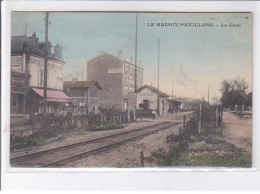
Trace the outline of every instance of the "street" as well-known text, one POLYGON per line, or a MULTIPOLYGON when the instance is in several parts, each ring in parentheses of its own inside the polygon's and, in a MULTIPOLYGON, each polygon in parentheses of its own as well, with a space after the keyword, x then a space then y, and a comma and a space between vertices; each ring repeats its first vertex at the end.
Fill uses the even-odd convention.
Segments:
POLYGON ((248 120, 242 119, 241 119, 231 114, 230 112, 224 111, 223 114, 223 137, 227 142, 231 143, 240 148, 242 148, 252 153, 252 119, 246 119, 248 120))

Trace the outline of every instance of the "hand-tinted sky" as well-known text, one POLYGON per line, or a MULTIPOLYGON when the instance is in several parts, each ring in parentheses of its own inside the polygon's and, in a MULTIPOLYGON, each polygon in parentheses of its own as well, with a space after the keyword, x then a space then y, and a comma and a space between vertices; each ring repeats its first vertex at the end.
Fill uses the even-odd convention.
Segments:
MULTIPOLYGON (((144 84, 151 84, 157 87, 158 39, 160 39, 160 89, 165 92, 171 94, 173 80, 174 95, 183 97, 188 96, 200 98, 204 95, 207 98, 208 87, 210 83, 210 96, 220 96, 219 90, 222 79, 231 79, 239 77, 245 79, 249 85, 250 91, 252 87, 252 15, 248 13, 138 13, 138 60, 142 60, 142 65, 144 69, 144 84), (176 27, 170 26, 150 27, 146 24, 150 22, 177 23, 213 23, 215 27, 176 27), (242 27, 221 27, 221 23, 226 24, 240 24, 242 27)), ((49 38, 53 45, 57 44, 62 44, 63 48, 63 58, 66 63, 64 66, 64 74, 65 78, 69 78, 77 72, 85 71, 86 67, 87 61, 96 56, 102 51, 116 55, 118 50, 123 49, 123 56, 128 59, 135 54, 135 13, 110 13, 58 12, 60 13, 50 13, 49 38)), ((31 35, 35 31, 41 42, 44 41, 44 21, 45 13, 41 12, 19 12, 13 14, 12 21, 12 35, 23 35, 27 24, 27 35, 31 35)))

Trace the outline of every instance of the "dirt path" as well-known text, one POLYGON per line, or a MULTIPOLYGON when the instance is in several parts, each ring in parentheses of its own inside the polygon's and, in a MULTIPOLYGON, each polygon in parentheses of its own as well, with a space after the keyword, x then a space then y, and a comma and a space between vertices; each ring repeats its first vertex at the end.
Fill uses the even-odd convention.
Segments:
POLYGON ((246 119, 248 120, 238 118, 233 115, 229 112, 223 112, 223 136, 226 141, 233 144, 238 147, 241 148, 242 148, 252 153, 252 119, 246 119))

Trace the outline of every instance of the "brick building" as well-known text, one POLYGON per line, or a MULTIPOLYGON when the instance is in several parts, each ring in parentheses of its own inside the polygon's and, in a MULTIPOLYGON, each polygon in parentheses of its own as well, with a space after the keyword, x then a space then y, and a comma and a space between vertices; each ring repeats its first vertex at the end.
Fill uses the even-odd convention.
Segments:
POLYGON ((100 84, 96 81, 75 81, 77 82, 69 81, 64 81, 64 92, 71 98, 73 106, 73 108, 71 111, 75 113, 80 115, 83 114, 88 114, 89 112, 93 113, 97 113, 98 112, 99 104, 99 93, 101 92, 102 88, 100 84))
MULTIPOLYGON (((128 102, 128 93, 134 92, 135 86, 135 66, 133 63, 119 57, 114 56, 106 53, 103 53, 98 56, 88 61, 87 70, 87 80, 95 80, 99 82, 103 89, 100 98, 100 106, 105 107, 113 107, 118 110, 125 111, 127 110, 128 102)), ((143 68, 137 65, 137 89, 143 85, 143 68)))

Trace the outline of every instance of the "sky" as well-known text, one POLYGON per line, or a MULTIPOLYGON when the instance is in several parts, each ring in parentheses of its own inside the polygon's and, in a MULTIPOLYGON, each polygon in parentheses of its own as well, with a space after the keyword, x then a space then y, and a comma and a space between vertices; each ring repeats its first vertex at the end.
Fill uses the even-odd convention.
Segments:
MULTIPOLYGON (((252 14, 248 13, 138 13, 138 30, 137 59, 141 61, 144 69, 144 84, 157 86, 158 50, 158 41, 160 38, 160 90, 171 95, 173 90, 173 95, 177 97, 185 97, 202 98, 203 96, 207 99, 209 85, 210 87, 210 99, 221 96, 219 89, 221 82, 225 79, 245 79, 249 86, 248 92, 252 90, 252 63, 253 43, 252 14), (157 23, 174 23, 179 26, 157 26, 157 23), (211 27, 203 26, 204 24, 211 25, 211 27), (149 26, 152 22, 156 26, 149 26), (234 27, 235 23, 239 26, 234 27), (227 27, 223 27, 226 23, 227 27)), ((102 52, 106 52, 116 56, 118 51, 122 48, 124 57, 129 60, 135 56, 136 13, 90 12, 51 12, 49 18, 49 39, 53 45, 62 44, 63 48, 63 60, 66 62, 64 66, 64 79, 70 79, 78 72, 86 71, 87 61, 97 56, 102 52)), ((44 41, 45 23, 44 18, 46 13, 42 12, 14 12, 12 15, 12 23, 11 28, 12 36, 23 35, 26 27, 27 36, 35 32, 41 41, 44 41)))

